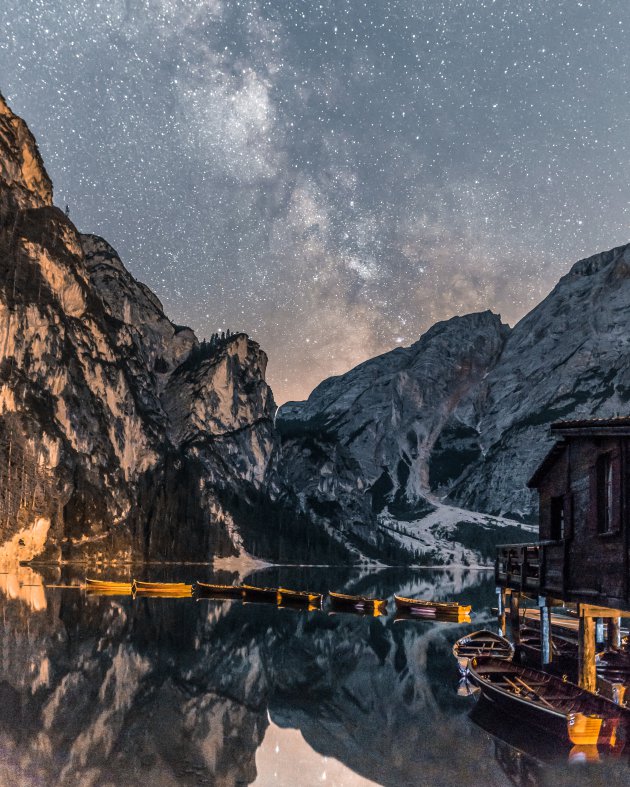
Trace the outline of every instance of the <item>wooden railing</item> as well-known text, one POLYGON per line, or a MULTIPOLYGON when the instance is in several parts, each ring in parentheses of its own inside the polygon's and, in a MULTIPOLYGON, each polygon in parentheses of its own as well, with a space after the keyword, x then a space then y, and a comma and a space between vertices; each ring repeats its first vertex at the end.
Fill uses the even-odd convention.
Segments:
POLYGON ((542 544, 513 544, 497 546, 495 566, 495 580, 497 585, 512 588, 523 591, 527 590, 538 592, 541 584, 542 544))
POLYGON ((502 545, 497 548, 495 567, 495 579, 498 586, 512 588, 516 590, 562 594, 566 588, 567 543, 563 541, 545 541, 532 544, 522 544, 502 545))

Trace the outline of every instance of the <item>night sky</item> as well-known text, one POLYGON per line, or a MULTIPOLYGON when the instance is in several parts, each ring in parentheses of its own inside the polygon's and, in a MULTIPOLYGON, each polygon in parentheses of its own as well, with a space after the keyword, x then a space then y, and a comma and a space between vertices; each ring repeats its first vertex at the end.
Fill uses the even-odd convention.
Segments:
POLYGON ((630 113, 630 3, 626 0, 571 0, 335 1, 113 0, 1 0, 0 9, 0 90, 36 135, 55 188, 55 200, 82 230, 103 235, 118 251, 129 269, 159 295, 171 320, 192 326, 201 338, 221 329, 246 330, 270 355, 268 378, 279 401, 306 396, 319 381, 398 344, 410 344, 436 320, 490 307, 511 324, 538 302, 576 259, 628 241, 630 113))

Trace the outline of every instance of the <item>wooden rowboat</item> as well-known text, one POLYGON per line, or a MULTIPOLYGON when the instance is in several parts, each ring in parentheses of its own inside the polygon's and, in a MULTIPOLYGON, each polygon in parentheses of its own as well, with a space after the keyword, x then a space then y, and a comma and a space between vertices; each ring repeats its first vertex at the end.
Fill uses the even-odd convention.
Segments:
POLYGON ((369 614, 374 616, 378 616, 385 613, 387 608, 387 600, 367 597, 358 595, 352 595, 334 592, 330 591, 328 595, 332 609, 344 611, 349 611, 360 614, 369 614))
POLYGON ((193 593, 196 597, 203 598, 218 598, 243 599, 243 591, 241 586, 233 585, 214 584, 197 581, 193 586, 193 593))
POLYGON ((265 588, 242 584, 243 600, 247 602, 270 603, 277 604, 278 598, 278 588, 265 588))
POLYGON ((184 583, 147 582, 135 580, 135 590, 137 595, 149 595, 167 597, 176 597, 181 598, 192 596, 192 586, 188 584, 184 583))
POLYGON ((488 630, 481 630, 467 635, 457 640, 453 646, 453 654, 457 660, 460 671, 463 675, 467 674, 470 661, 474 658, 490 656, 511 661, 514 655, 514 646, 505 638, 488 630))
POLYGON ((91 592, 102 594, 115 595, 131 595, 135 590, 135 586, 133 581, 129 582, 109 581, 86 578, 85 583, 86 589, 91 592))
POLYGON ((469 665, 469 679, 480 688, 483 695, 499 709, 522 722, 526 722, 565 741, 581 746, 599 745, 620 751, 630 729, 630 711, 606 699, 586 691, 567 681, 539 671, 518 666, 509 661, 492 657, 472 659, 469 665))
POLYGON ((456 602, 444 602, 430 601, 419 599, 414 599, 395 595, 394 598, 397 609, 417 616, 446 618, 453 617, 458 618, 463 615, 469 615, 471 609, 471 605, 462 605, 456 602))
POLYGON ((321 593, 314 593, 306 591, 300 591, 292 590, 280 587, 277 591, 277 603, 280 605, 293 605, 306 606, 310 608, 321 608, 323 597, 321 593))

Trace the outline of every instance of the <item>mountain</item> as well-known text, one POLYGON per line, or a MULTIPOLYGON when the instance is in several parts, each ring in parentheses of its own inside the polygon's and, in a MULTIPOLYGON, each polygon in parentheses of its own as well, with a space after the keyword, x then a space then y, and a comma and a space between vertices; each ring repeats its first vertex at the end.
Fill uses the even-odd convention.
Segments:
POLYGON ((630 395, 630 244, 578 261, 545 299, 514 327, 495 366, 488 374, 476 395, 474 409, 454 413, 453 428, 471 430, 479 455, 452 485, 450 499, 470 509, 505 514, 531 521, 537 520, 537 501, 535 493, 526 488, 526 482, 554 441, 547 428, 554 421, 576 417, 606 417, 629 413, 630 395))
POLYGON ((67 216, 53 205, 53 189, 35 142, 24 122, 0 99, 0 544, 0 560, 41 558, 57 560, 206 559, 218 555, 237 555, 244 549, 237 524, 239 512, 256 505, 275 440, 272 420, 275 408, 272 392, 265 382, 266 356, 257 343, 241 333, 199 342, 191 329, 175 325, 167 318, 157 297, 127 271, 114 249, 99 236, 80 234, 67 216))
POLYGON ((280 408, 275 420, 283 442, 274 460, 276 476, 288 479, 288 490, 276 489, 337 537, 374 556, 403 559, 405 552, 419 562, 472 561, 491 557, 493 541, 528 540, 533 536, 516 524, 537 522, 537 499, 525 484, 553 442, 548 432, 550 423, 568 417, 604 417, 626 412, 630 395, 630 244, 578 261, 543 302, 511 329, 489 312, 458 317, 435 325, 415 344, 386 353, 319 385, 305 402, 289 402, 280 408))

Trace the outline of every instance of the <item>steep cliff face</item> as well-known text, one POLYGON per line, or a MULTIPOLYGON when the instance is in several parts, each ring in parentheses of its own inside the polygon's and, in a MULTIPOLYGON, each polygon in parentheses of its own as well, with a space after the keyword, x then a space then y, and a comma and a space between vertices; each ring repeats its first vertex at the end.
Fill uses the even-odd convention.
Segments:
MULTIPOLYGON (((305 402, 289 403, 280 408, 277 419, 284 440, 275 471, 295 493, 297 507, 311 511, 324 527, 374 548, 377 555, 391 555, 396 547, 453 560, 470 560, 469 547, 481 555, 489 546, 495 525, 503 525, 502 536, 519 537, 518 529, 504 520, 468 514, 461 509, 533 523, 537 517, 537 500, 525 484, 551 445, 548 425, 561 418, 610 416, 627 413, 630 400, 630 248, 629 244, 577 262, 545 300, 510 331, 491 313, 458 318, 436 325, 414 345, 371 360, 344 375, 324 381, 305 402)), ((275 494, 282 495, 281 483, 276 483, 275 494)))
POLYGON ((30 132, 0 98, 0 545, 0 559, 67 558, 196 557, 237 553, 241 547, 237 524, 224 500, 229 497, 247 501, 258 494, 273 445, 273 397, 264 380, 266 357, 257 344, 243 334, 200 344, 191 330, 171 324, 154 294, 130 275, 113 249, 99 237, 79 234, 69 219, 52 204, 52 187, 30 132))
MULTIPOLYGON (((396 557, 401 540, 391 528, 377 527, 376 516, 385 510, 399 520, 413 521, 434 510, 427 497, 430 492, 430 460, 436 443, 455 410, 472 409, 472 397, 483 378, 496 363, 510 331, 493 313, 485 312, 438 323, 409 348, 400 348, 364 363, 343 376, 324 381, 305 402, 292 402, 281 406, 275 423, 284 439, 272 472, 275 483, 273 491, 278 496, 295 494, 295 504, 330 531, 362 550, 380 557, 396 557), (288 482, 289 491, 282 490, 282 478, 288 482)), ((424 549, 418 543, 411 551, 424 549)), ((409 544, 400 551, 409 552, 409 544)))
POLYGON ((526 482, 553 442, 548 433, 549 424, 556 420, 575 417, 605 417, 627 413, 630 403, 630 244, 578 261, 545 299, 513 328, 498 362, 481 385, 472 410, 455 414, 459 424, 472 434, 480 456, 467 467, 451 493, 452 499, 469 508, 535 520, 537 509, 536 495, 526 488, 526 482))

